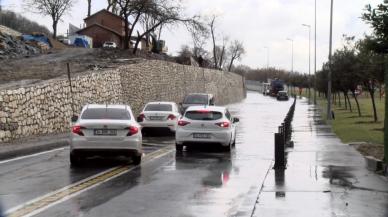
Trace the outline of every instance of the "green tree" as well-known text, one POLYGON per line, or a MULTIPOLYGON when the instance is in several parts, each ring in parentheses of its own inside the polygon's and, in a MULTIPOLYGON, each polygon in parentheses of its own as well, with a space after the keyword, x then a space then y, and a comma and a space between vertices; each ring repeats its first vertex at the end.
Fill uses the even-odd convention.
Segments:
POLYGON ((384 130, 384 160, 388 165, 388 65, 385 57, 388 51, 388 0, 384 0, 383 3, 379 4, 376 8, 372 8, 370 4, 366 6, 366 12, 362 15, 362 19, 372 26, 374 32, 374 36, 371 41, 372 41, 370 48, 377 53, 383 53, 385 61, 384 62, 385 65, 384 70, 385 96, 385 107, 384 130))

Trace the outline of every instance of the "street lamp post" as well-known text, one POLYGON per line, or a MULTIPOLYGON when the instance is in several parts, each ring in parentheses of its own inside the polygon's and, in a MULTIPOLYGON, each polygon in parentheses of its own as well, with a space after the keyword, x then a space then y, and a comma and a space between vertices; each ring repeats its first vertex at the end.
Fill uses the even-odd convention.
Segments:
POLYGON ((311 25, 303 24, 302 25, 308 28, 309 32, 309 72, 308 87, 308 97, 310 103, 311 95, 310 84, 311 68, 311 25))
POLYGON ((329 64, 328 77, 328 81, 327 100, 327 120, 331 120, 332 119, 331 108, 331 90, 332 86, 331 82, 332 70, 332 36, 333 18, 333 0, 331 0, 331 4, 330 19, 330 26, 329 51, 329 64))
POLYGON ((316 74, 317 56, 316 58, 317 50, 317 0, 315 0, 315 22, 314 29, 315 27, 314 40, 314 73, 314 105, 318 104, 317 103, 317 81, 316 74))

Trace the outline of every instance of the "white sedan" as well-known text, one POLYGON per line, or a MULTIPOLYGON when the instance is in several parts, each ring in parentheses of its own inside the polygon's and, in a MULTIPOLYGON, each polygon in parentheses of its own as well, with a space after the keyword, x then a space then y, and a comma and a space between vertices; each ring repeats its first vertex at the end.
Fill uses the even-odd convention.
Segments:
POLYGON ((73 120, 74 124, 72 128, 70 148, 70 161, 73 166, 77 166, 81 164, 86 157, 98 155, 100 156, 113 155, 120 155, 127 156, 132 158, 133 163, 137 165, 141 163, 142 151, 142 135, 140 129, 141 126, 137 123, 129 106, 125 105, 86 105, 83 108, 79 117, 74 117, 73 120))
POLYGON ((178 127, 176 131, 176 151, 182 151, 184 145, 194 145, 200 143, 221 144, 226 151, 230 151, 235 144, 236 140, 236 125, 239 120, 238 118, 233 118, 226 107, 215 106, 190 106, 185 112, 182 118, 178 122, 178 127))
POLYGON ((138 116, 137 120, 144 130, 144 128, 152 128, 154 129, 165 128, 170 130, 171 132, 175 132, 177 127, 178 119, 181 117, 177 104, 173 102, 151 102, 146 104, 143 110, 139 116, 138 116))

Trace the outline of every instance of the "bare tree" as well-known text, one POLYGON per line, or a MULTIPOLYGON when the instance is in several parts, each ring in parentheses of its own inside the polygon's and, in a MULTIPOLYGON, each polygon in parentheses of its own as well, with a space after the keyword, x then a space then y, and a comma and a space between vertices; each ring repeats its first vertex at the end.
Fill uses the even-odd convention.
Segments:
POLYGON ((227 56, 226 58, 227 54, 226 49, 228 41, 228 37, 224 36, 223 39, 222 46, 218 47, 220 48, 218 53, 217 56, 218 54, 218 68, 221 69, 222 69, 224 65, 224 61, 225 63, 227 56))
POLYGON ((215 15, 214 14, 211 18, 209 23, 208 24, 212 38, 213 46, 213 54, 214 68, 217 68, 218 63, 217 59, 216 48, 215 29, 215 24, 217 16, 215 15))
POLYGON ((245 50, 242 42, 237 40, 234 40, 231 44, 228 50, 228 52, 230 56, 230 61, 228 69, 228 71, 231 71, 234 61, 237 60, 241 59, 242 55, 246 54, 245 53, 245 50))
POLYGON ((113 12, 111 13, 117 14, 117 8, 118 8, 117 4, 117 0, 107 0, 107 5, 108 3, 107 10, 113 12))
POLYGON ((28 8, 37 10, 35 12, 41 14, 45 16, 50 16, 52 20, 53 36, 53 38, 56 38, 57 34, 57 27, 58 23, 63 15, 69 11, 72 7, 74 3, 74 0, 24 0, 25 3, 28 8))
POLYGON ((201 29, 205 28, 201 22, 199 16, 187 17, 182 17, 182 7, 178 4, 174 4, 173 1, 167 0, 154 0, 148 2, 148 4, 144 6, 142 16, 149 16, 150 21, 147 27, 143 33, 138 33, 137 41, 136 41, 133 52, 134 54, 137 52, 138 46, 143 37, 152 33, 162 26, 172 25, 183 24, 188 28, 193 29, 201 29))
POLYGON ((87 16, 88 18, 91 14, 91 1, 93 0, 87 0, 88 6, 88 12, 87 16))

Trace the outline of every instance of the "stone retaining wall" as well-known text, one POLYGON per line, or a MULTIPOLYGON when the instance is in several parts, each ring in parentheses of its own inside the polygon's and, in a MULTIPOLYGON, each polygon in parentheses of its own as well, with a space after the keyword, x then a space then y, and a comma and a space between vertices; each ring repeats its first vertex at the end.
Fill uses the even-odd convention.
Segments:
POLYGON ((122 66, 117 69, 95 72, 75 76, 72 78, 73 100, 71 97, 68 79, 64 78, 50 80, 27 87, 5 90, 0 90, 0 142, 6 142, 25 137, 63 132, 69 130, 72 113, 72 101, 74 101, 74 109, 77 114, 86 103, 116 103, 129 104, 136 116, 140 111, 146 102, 159 100, 180 102, 186 93, 199 92, 211 93, 215 95, 217 104, 225 104, 238 101, 244 98, 245 94, 243 78, 236 74, 182 65, 161 61, 144 61, 140 63, 122 66))

